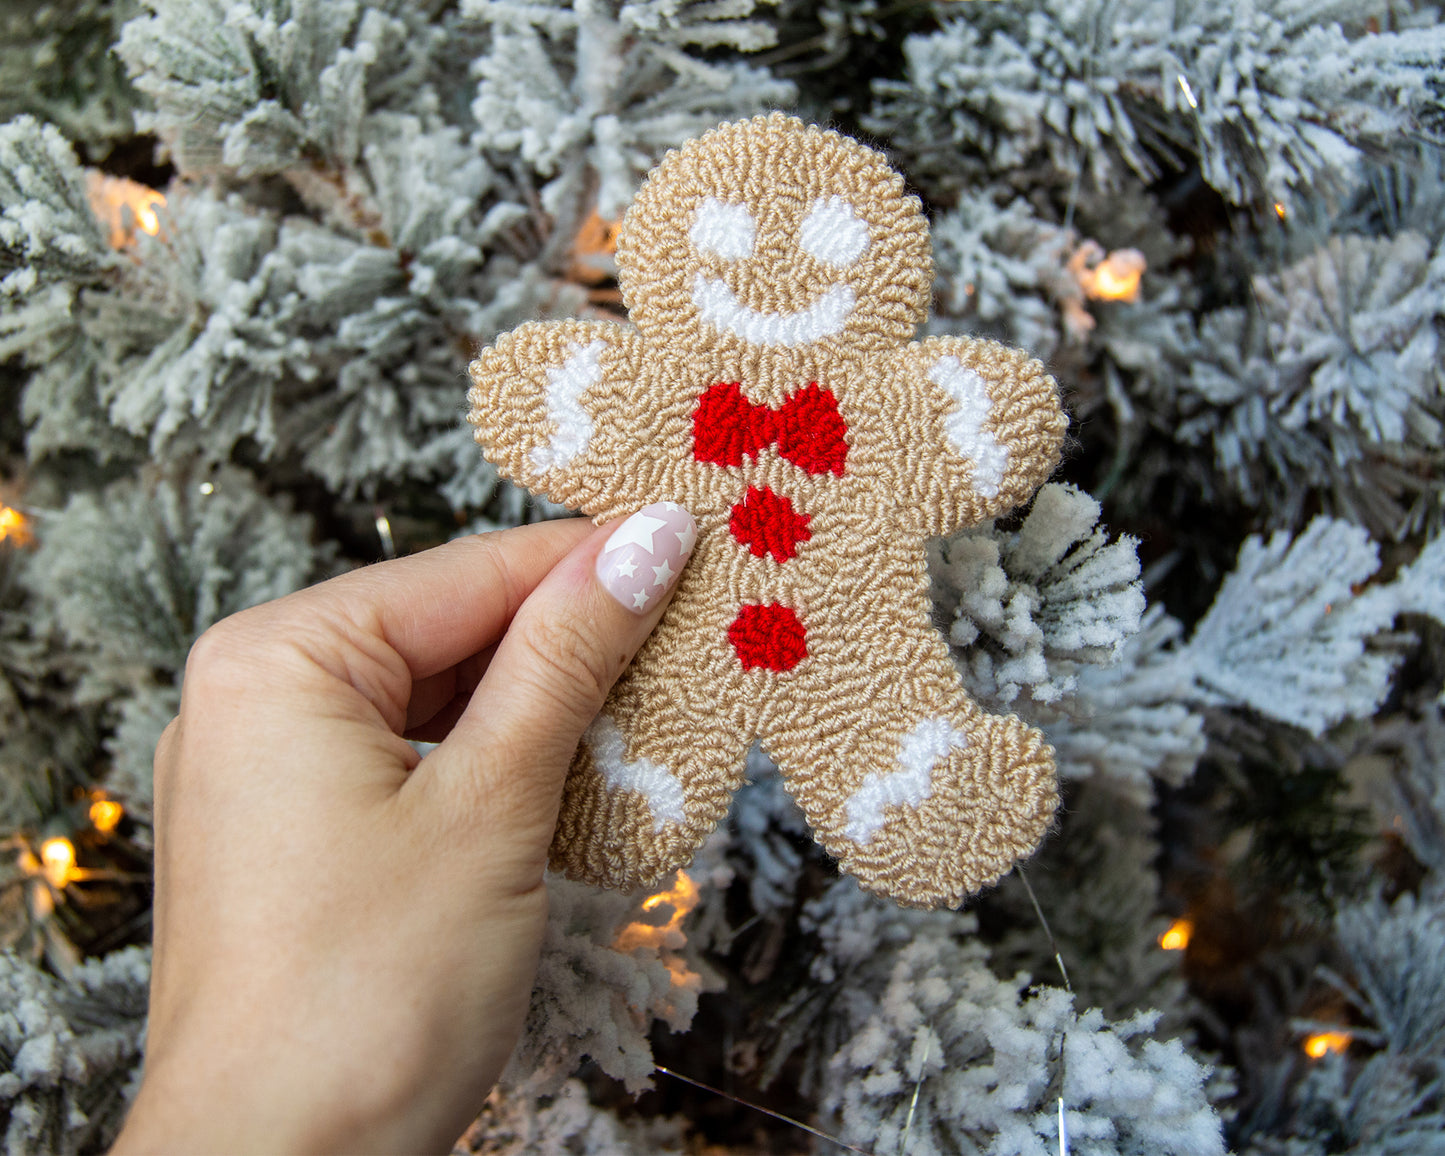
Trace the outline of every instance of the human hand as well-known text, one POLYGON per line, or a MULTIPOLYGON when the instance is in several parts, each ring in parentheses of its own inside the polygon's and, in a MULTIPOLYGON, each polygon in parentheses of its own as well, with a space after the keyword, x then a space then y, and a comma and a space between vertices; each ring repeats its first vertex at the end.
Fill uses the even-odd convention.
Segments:
MULTIPOLYGON (((187 662, 180 713, 164 733, 156 755, 154 958, 144 1081, 114 1152, 446 1151, 473 1118, 514 1047, 527 1009, 548 908, 542 872, 572 751, 612 685, 660 617, 674 580, 652 582, 644 611, 631 610, 646 567, 629 581, 614 575, 624 551, 605 549, 615 528, 562 520, 460 540, 416 556, 372 566, 230 617, 201 636, 187 662), (441 742, 423 759, 407 739, 441 742)), ((693 525, 685 510, 650 507, 636 515, 663 517, 654 561, 686 562, 671 533, 693 525)))

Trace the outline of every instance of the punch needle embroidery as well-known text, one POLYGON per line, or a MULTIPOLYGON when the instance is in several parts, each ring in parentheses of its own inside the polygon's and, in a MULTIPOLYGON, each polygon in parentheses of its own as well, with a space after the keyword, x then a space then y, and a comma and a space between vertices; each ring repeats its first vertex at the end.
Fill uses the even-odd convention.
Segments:
POLYGON ((643 185, 618 231, 616 261, 631 324, 589 321, 526 324, 503 336, 471 365, 470 418, 483 451, 512 479, 602 521, 662 500, 685 504, 699 524, 695 550, 663 621, 617 685, 572 764, 552 849, 553 864, 575 878, 620 889, 654 885, 687 862, 725 813, 755 739, 777 763, 820 844, 867 887, 911 906, 955 906, 1037 846, 1057 806, 1053 753, 1035 728, 981 711, 963 689, 945 641, 931 625, 924 542, 1024 504, 1055 467, 1065 426, 1054 383, 1035 359, 991 340, 951 337, 911 340, 928 309, 932 278, 927 225, 918 203, 880 154, 838 134, 777 114, 720 127, 668 154, 643 185))

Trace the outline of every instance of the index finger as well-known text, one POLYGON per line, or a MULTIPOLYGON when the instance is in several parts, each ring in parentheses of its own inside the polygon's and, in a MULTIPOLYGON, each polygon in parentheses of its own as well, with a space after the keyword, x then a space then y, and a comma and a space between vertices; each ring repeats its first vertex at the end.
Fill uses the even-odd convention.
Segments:
POLYGON ((404 659, 414 681, 448 669, 494 643, 504 632, 524 600, 556 564, 595 528, 589 520, 579 518, 550 521, 463 538, 412 556, 378 563, 291 594, 263 609, 281 613, 344 619, 384 643, 404 659))

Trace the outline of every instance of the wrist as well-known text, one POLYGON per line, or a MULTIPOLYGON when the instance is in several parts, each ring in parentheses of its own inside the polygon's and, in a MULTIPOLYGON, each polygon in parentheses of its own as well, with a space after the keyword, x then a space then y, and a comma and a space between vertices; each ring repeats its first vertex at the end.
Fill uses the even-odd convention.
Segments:
POLYGON ((202 1057, 173 1055, 153 1064, 148 1058, 140 1090, 110 1156, 138 1156, 149 1153, 216 1152, 270 1156, 280 1152, 299 1155, 341 1153, 448 1152, 464 1124, 447 1133, 445 1121, 455 1114, 455 1106, 437 1102, 443 1086, 387 1087, 383 1072, 368 1080, 353 1079, 340 1084, 326 1078, 330 1065, 285 1063, 279 1056, 284 1044, 270 1051, 273 1062, 258 1066, 254 1061, 228 1066, 222 1049, 211 1049, 202 1057))
POLYGON ((355 1132, 338 1125, 335 1115, 301 1099, 308 1082, 302 1077, 291 1079, 289 1089, 274 1077, 276 1072, 225 1073, 203 1063, 153 1065, 148 1062, 139 1092, 110 1156, 138 1156, 143 1153, 217 1152, 240 1154, 287 1153, 306 1154, 356 1149, 355 1132))

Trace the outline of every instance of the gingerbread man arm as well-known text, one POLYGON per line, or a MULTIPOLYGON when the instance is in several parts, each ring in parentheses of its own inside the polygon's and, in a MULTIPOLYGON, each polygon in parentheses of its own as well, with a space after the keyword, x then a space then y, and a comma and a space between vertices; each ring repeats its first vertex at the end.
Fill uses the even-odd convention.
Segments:
POLYGON ((877 473, 893 491, 889 496, 899 522, 927 536, 941 535, 1023 505, 1056 467, 1067 422, 1062 411, 1056 384, 1039 362, 1018 350, 984 338, 935 337, 903 346, 891 355, 883 373, 884 408, 893 432, 881 441, 893 454, 877 463, 877 473))
POLYGON ((528 322, 501 336, 470 364, 469 421, 484 452, 506 477, 593 517, 611 517, 656 499, 646 475, 631 466, 656 432, 648 427, 657 418, 635 400, 646 376, 643 338, 633 327, 607 321, 528 322))

